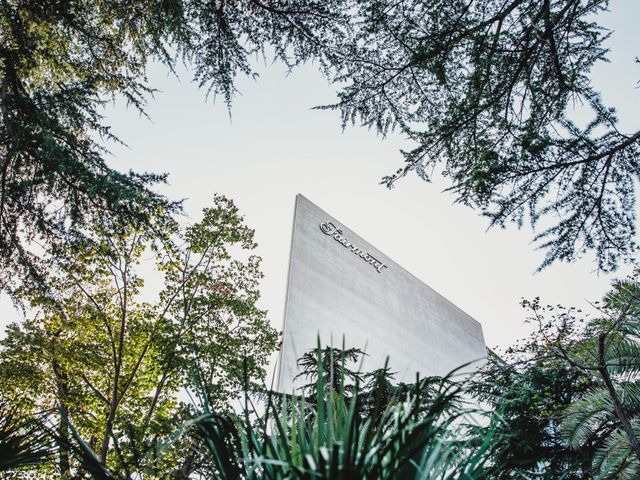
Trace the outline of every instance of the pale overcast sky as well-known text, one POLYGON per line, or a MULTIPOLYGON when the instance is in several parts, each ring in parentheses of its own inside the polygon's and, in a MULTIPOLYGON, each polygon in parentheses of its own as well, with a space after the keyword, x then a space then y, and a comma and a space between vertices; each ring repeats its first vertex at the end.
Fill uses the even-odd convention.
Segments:
MULTIPOLYGON (((342 132, 338 112, 311 110, 312 106, 334 102, 334 92, 312 65, 297 69, 289 76, 281 65, 258 65, 259 80, 239 79, 240 94, 234 99, 231 121, 223 102, 208 102, 183 70, 178 81, 161 67, 151 66, 150 83, 161 91, 149 105, 150 122, 122 104, 108 109, 107 120, 129 147, 111 146, 113 167, 170 173, 170 184, 161 190, 173 199, 185 199, 185 213, 195 221, 217 191, 232 197, 244 214, 248 224, 255 229, 265 276, 262 286, 262 306, 268 310, 273 325, 281 329, 295 194, 300 192, 482 323, 488 347, 506 347, 531 329, 523 323, 525 315, 519 304, 522 297, 541 296, 543 303, 586 306, 588 301, 601 299, 613 277, 625 274, 625 268, 613 276, 596 275, 591 257, 570 265, 557 264, 540 273, 534 273, 544 255, 530 246, 531 231, 512 228, 486 231, 487 221, 468 208, 453 204, 453 197, 441 191, 447 186, 441 179, 428 185, 413 175, 401 180, 392 191, 378 184, 381 177, 395 171, 403 161, 398 149, 411 146, 397 135, 384 139, 361 127, 351 127, 342 132)), ((603 90, 605 102, 618 108, 622 131, 632 132, 640 128, 640 66, 633 61, 640 53, 637 21, 640 16, 640 2, 633 0, 612 1, 611 12, 602 16, 602 21, 615 31, 609 42, 611 63, 599 65, 594 73, 597 86, 603 90)), ((0 325, 19 317, 6 298, 0 301, 0 325)))

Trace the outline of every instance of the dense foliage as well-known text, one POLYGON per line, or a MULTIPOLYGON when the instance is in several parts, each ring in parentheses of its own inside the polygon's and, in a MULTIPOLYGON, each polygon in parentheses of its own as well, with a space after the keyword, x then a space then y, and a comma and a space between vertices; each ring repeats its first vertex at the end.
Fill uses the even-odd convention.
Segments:
POLYGON ((342 85, 336 107, 342 111, 343 122, 361 122, 383 133, 397 127, 417 144, 405 154, 406 165, 383 181, 390 186, 411 171, 428 181, 437 169, 446 176, 458 201, 481 209, 496 226, 512 220, 521 225, 527 217, 533 225, 545 228, 534 239, 548 252, 543 267, 557 260, 571 261, 586 251, 595 250, 599 269, 613 270, 621 259, 630 259, 636 248, 635 185, 639 175, 640 132, 619 132, 615 110, 603 104, 589 77, 593 65, 606 59, 605 41, 609 32, 598 23, 599 15, 608 7, 608 0, 400 0, 358 1, 354 21, 358 26, 341 59, 336 61, 334 79, 342 85), (575 121, 574 105, 581 105, 592 120, 584 124, 575 121))
MULTIPOLYGON (((193 400, 178 425, 173 418, 156 417, 155 442, 134 442, 136 429, 123 430, 113 437, 120 445, 118 454, 148 461, 127 463, 127 469, 111 457, 102 458, 96 443, 82 441, 86 420, 76 413, 69 422, 64 415, 52 423, 52 415, 40 417, 58 443, 58 451, 70 456, 69 472, 84 472, 96 478, 158 478, 170 471, 179 479, 192 475, 201 478, 362 478, 389 479, 412 478, 635 479, 640 475, 640 388, 638 384, 640 313, 640 287, 634 278, 617 283, 600 305, 598 315, 590 316, 571 308, 541 306, 538 300, 524 303, 537 327, 535 334, 509 349, 505 361, 492 354, 476 375, 421 378, 412 384, 397 384, 387 365, 370 373, 359 371, 360 350, 320 347, 300 358, 301 376, 309 381, 294 395, 271 392, 251 379, 252 358, 242 360, 243 395, 242 407, 234 410, 210 395, 222 387, 206 375, 198 375, 186 386, 193 400)), ((32 446, 25 436, 20 441, 47 459, 52 447, 39 436, 32 446)), ((194 363, 204 369, 201 356, 194 363)))
POLYGON ((267 50, 275 57, 292 65, 318 55, 335 36, 344 19, 339 2, 278 1, 206 2, 172 0, 163 2, 94 0, 72 1, 23 0, 0 3, 0 288, 13 289, 24 280, 42 285, 45 266, 41 264, 41 251, 33 245, 47 243, 58 254, 63 254, 67 243, 82 235, 95 218, 111 219, 115 223, 136 222, 149 225, 150 217, 158 215, 158 207, 173 212, 180 206, 149 190, 152 185, 165 179, 165 175, 121 173, 108 166, 103 140, 117 140, 102 117, 102 105, 114 98, 123 99, 141 112, 154 89, 147 81, 145 72, 150 61, 161 62, 172 70, 177 61, 185 61, 192 67, 196 82, 209 93, 222 96, 228 103, 234 93, 234 79, 238 73, 252 75, 249 58, 267 50))
POLYGON ((542 478, 637 478, 640 474, 640 381, 638 374, 640 355, 638 337, 640 330, 640 288, 635 277, 615 284, 613 289, 598 306, 598 316, 589 317, 577 309, 555 306, 542 307, 538 300, 523 303, 530 311, 537 330, 531 337, 509 349, 507 363, 493 359, 475 385, 477 398, 502 414, 503 421, 497 425, 504 445, 495 457, 504 465, 504 479, 518 472, 542 478))
POLYGON ((277 335, 257 305, 260 274, 253 236, 231 201, 218 195, 199 223, 182 229, 174 219, 181 206, 152 191, 163 174, 116 172, 106 162, 105 141, 118 141, 100 114, 104 102, 122 98, 141 113, 154 90, 144 76, 149 62, 161 62, 172 70, 181 60, 191 67, 199 87, 231 104, 237 74, 252 75, 251 55, 271 56, 291 67, 313 60, 339 91, 336 105, 344 123, 361 123, 385 134, 397 128, 417 145, 405 154, 406 166, 382 180, 390 187, 411 171, 428 181, 438 170, 446 176, 458 201, 482 210, 494 225, 531 223, 544 228, 535 239, 548 252, 543 266, 594 251, 600 270, 611 270, 634 255, 640 132, 619 132, 615 111, 603 104, 590 79, 591 67, 606 59, 606 32, 597 21, 608 0, 364 0, 118 1, 19 1, 0 1, 0 287, 26 308, 27 319, 10 325, 0 343, 0 470, 5 477, 78 478, 443 478, 640 478, 640 288, 634 279, 615 284, 593 318, 575 310, 524 302, 538 328, 534 336, 509 350, 506 362, 492 356, 479 374, 463 381, 433 378, 397 385, 388 366, 366 373, 352 368, 362 351, 325 348, 306 354, 299 363, 308 382, 296 395, 277 395, 262 386, 267 356, 277 348, 277 335), (573 116, 572 105, 582 103, 593 120, 581 126, 573 116), (149 270, 163 281, 150 296, 149 270), (234 401, 244 396, 244 406, 234 410, 234 401))
POLYGON ((197 384, 204 385, 207 403, 224 412, 248 381, 251 386, 262 380, 267 357, 277 348, 277 334, 270 326, 265 313, 257 307, 260 259, 250 253, 254 246, 253 231, 246 227, 232 202, 218 195, 212 208, 205 209, 202 220, 182 231, 174 224, 161 245, 139 230, 126 226, 113 230, 95 226, 91 233, 91 242, 72 243, 73 260, 56 266, 48 275, 52 294, 45 296, 33 291, 20 292, 31 305, 26 321, 11 324, 0 342, 0 397, 22 417, 32 417, 39 412, 47 412, 47 420, 63 443, 54 462, 43 465, 44 471, 54 471, 64 477, 75 468, 65 441, 72 437, 68 423, 108 467, 117 472, 137 471, 160 479, 173 470, 187 469, 193 459, 189 454, 190 441, 184 438, 168 456, 140 457, 140 453, 157 447, 160 440, 193 414, 183 390, 197 384), (144 257, 154 258, 157 276, 164 272, 164 282, 156 301, 143 301, 144 271, 151 267, 144 257))
POLYGON ((619 132, 614 110, 604 105, 591 83, 590 68, 607 57, 604 43, 608 33, 598 24, 598 16, 608 5, 608 0, 501 0, 461 1, 438 0, 224 1, 202 2, 175 0, 156 3, 137 1, 80 1, 70 2, 24 0, 0 4, 0 287, 11 290, 24 281, 44 283, 41 243, 62 256, 65 243, 82 236, 95 217, 148 224, 160 207, 168 213, 180 207, 150 190, 166 177, 161 174, 119 173, 108 166, 103 140, 117 140, 101 115, 103 103, 115 98, 123 99, 142 112, 153 90, 145 75, 149 62, 161 62, 171 69, 181 60, 191 68, 197 85, 230 104, 237 74, 253 75, 250 58, 256 54, 274 57, 291 67, 313 60, 338 88, 338 104, 345 122, 360 122, 384 134, 396 127, 418 144, 406 154, 406 165, 383 181, 389 185, 412 170, 428 180, 438 168, 448 177, 459 202, 481 209, 498 226, 512 220, 521 225, 528 215, 533 224, 545 226, 535 239, 547 252, 545 266, 556 260, 569 260, 595 249, 599 269, 610 270, 635 253, 635 183, 637 179, 640 133, 619 132), (571 105, 583 103, 594 119, 583 126, 572 120, 571 105))
POLYGON ((498 478, 507 479, 515 477, 520 474, 535 478, 555 479, 562 478, 577 480, 590 477, 591 462, 597 446, 602 444, 601 440, 593 439, 573 448, 563 438, 561 424, 568 406, 575 402, 595 384, 591 378, 552 359, 533 357, 507 364, 495 357, 491 357, 481 377, 474 383, 475 397, 500 413, 501 421, 496 423, 501 443, 496 451, 495 460, 503 466, 498 478))
MULTIPOLYGON (((317 382, 308 394, 318 400, 312 404, 307 403, 304 396, 294 397, 268 392, 261 407, 255 408, 249 392, 245 392, 244 405, 239 414, 223 412, 208 403, 201 388, 194 391, 199 414, 176 430, 163 444, 164 455, 184 436, 198 440, 193 448, 197 458, 193 465, 191 478, 250 479, 362 479, 430 478, 437 479, 493 479, 498 469, 491 461, 491 430, 484 432, 485 442, 479 442, 469 434, 470 409, 464 407, 461 386, 444 379, 430 380, 431 397, 426 408, 420 389, 384 407, 379 418, 375 419, 363 415, 361 391, 357 388, 349 393, 344 389, 345 376, 335 383, 336 390, 325 384, 324 379, 331 373, 324 371, 318 351, 315 376, 317 382)), ((71 440, 70 447, 90 478, 120 480, 139 477, 138 471, 123 475, 106 467, 91 450, 76 437, 71 440)), ((179 473, 175 478, 187 478, 179 473)))

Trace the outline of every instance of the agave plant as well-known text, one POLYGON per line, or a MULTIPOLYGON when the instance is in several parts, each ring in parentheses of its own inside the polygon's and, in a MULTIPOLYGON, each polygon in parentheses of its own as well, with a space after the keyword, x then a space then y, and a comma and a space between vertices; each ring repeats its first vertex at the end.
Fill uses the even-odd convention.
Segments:
POLYGON ((206 457, 213 460, 213 468, 210 473, 222 479, 405 479, 472 479, 491 478, 498 468, 490 462, 492 428, 486 428, 481 438, 470 438, 465 427, 470 409, 461 407, 461 386, 445 378, 440 380, 436 394, 429 397, 429 405, 426 410, 419 393, 425 389, 420 385, 403 401, 389 405, 378 421, 360 416, 359 405, 362 400, 357 383, 348 395, 343 376, 336 384, 337 389, 326 389, 325 361, 318 349, 314 404, 308 403, 304 396, 292 396, 269 393, 266 400, 266 410, 262 415, 251 406, 250 397, 245 397, 244 413, 234 418, 209 412, 205 404, 203 413, 189 428, 195 428, 206 457))
MULTIPOLYGON (((380 416, 362 417, 362 397, 357 383, 349 390, 342 375, 335 389, 327 388, 323 362, 319 349, 314 401, 310 403, 304 395, 286 395, 268 391, 258 404, 246 388, 244 404, 239 413, 217 412, 207 402, 207 395, 194 391, 199 412, 152 453, 157 455, 170 450, 173 442, 185 435, 193 439, 194 460, 192 471, 175 473, 177 478, 254 479, 280 480, 289 479, 473 479, 494 478, 498 469, 491 461, 492 446, 496 440, 489 422, 481 435, 471 436, 466 426, 471 409, 464 404, 461 385, 444 378, 430 388, 428 400, 420 396, 426 389, 421 381, 403 400, 389 404, 380 416)), ((131 478, 131 474, 118 477, 100 464, 96 456, 76 437, 78 444, 73 450, 82 460, 84 470, 101 480, 131 478)))

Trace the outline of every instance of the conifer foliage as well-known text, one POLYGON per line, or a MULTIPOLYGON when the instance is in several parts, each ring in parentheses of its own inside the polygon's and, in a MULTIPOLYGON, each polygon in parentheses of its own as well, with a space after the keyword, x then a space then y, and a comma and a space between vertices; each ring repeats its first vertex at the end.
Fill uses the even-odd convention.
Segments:
POLYGON ((167 179, 162 173, 123 173, 110 168, 102 140, 118 140, 101 116, 103 104, 114 98, 124 99, 141 113, 154 90, 145 77, 149 62, 161 62, 172 70, 178 61, 188 64, 199 87, 230 104, 237 74, 254 75, 250 58, 259 54, 280 60, 290 67, 312 60, 338 88, 338 103, 321 108, 340 108, 344 122, 362 123, 384 134, 397 127, 417 145, 405 153, 406 165, 382 181, 390 186, 411 171, 428 181, 436 169, 447 176, 458 201, 484 211, 493 226, 528 220, 543 227, 535 241, 548 252, 543 266, 594 251, 599 269, 611 270, 635 252, 635 183, 637 179, 640 132, 620 132, 614 110, 603 103, 589 73, 595 63, 606 59, 605 41, 608 34, 597 21, 608 0, 493 0, 471 1, 426 0, 236 1, 82 1, 70 2, 25 0, 0 4, 0 213, 0 287, 12 289, 23 280, 43 280, 39 244, 59 245, 80 234, 96 215, 145 223, 151 210, 176 211, 180 206, 153 192, 152 186, 167 179), (587 126, 574 122, 569 110, 580 103, 593 115, 587 126))
POLYGON ((526 220, 541 228, 535 238, 536 244, 547 252, 542 268, 556 261, 569 261, 594 250, 599 270, 613 270, 621 260, 629 260, 635 250, 635 184, 639 177, 640 131, 624 132, 619 130, 615 110, 605 104, 591 82, 591 67, 607 59, 605 41, 610 33, 598 22, 608 5, 608 0, 374 0, 359 3, 355 22, 358 26, 346 53, 334 65, 336 72, 333 78, 341 85, 337 104, 325 108, 340 108, 344 123, 362 123, 384 134, 396 128, 415 142, 415 147, 404 153, 406 165, 382 180, 390 187, 411 171, 428 182, 437 171, 445 175, 458 202, 480 209, 494 225, 502 226, 512 221, 521 226, 526 220), (591 120, 583 124, 571 113, 578 105, 591 120))
MULTIPOLYGON (((142 113, 154 87, 147 82, 145 71, 150 61, 162 62, 172 70, 179 60, 188 63, 198 84, 208 92, 230 102, 235 91, 234 81, 238 73, 252 75, 249 58, 267 51, 290 66, 321 54, 343 20, 340 2, 272 1, 220 1, 206 2, 171 0, 161 2, 94 0, 67 1, 49 0, 23 0, 0 3, 0 272, 0 288, 14 289, 24 280, 43 284, 42 245, 61 246, 84 233, 94 218, 111 218, 115 223, 134 222, 145 224, 161 209, 168 213, 177 211, 180 206, 153 192, 151 187, 166 180, 166 175, 154 173, 122 173, 109 166, 103 140, 118 140, 102 117, 102 105, 116 98, 123 99, 142 113)), ((62 249, 54 249, 56 254, 63 254, 62 249)))

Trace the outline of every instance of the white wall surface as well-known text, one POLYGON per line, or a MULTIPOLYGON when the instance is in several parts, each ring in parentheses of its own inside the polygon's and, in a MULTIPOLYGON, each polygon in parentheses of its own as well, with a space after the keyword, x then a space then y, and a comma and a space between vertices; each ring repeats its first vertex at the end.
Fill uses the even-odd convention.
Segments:
POLYGON ((361 366, 364 372, 384 366, 387 356, 392 371, 397 372, 395 381, 414 382, 417 371, 423 376, 444 375, 464 364, 482 360, 486 352, 482 329, 479 323, 356 234, 303 196, 297 195, 296 203, 284 326, 284 338, 279 367, 279 390, 290 393, 293 387, 305 383, 305 379, 295 379, 299 372, 295 360, 317 346, 318 335, 322 345, 342 346, 359 348, 368 353, 361 366))

